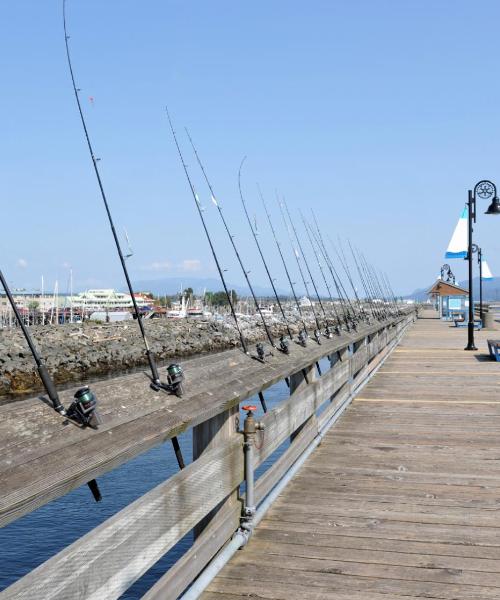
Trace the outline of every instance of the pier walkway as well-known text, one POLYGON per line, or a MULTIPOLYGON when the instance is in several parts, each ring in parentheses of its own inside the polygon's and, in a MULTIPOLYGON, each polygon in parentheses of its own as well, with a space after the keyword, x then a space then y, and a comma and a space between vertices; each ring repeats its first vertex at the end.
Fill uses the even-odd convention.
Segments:
MULTIPOLYGON (((217 576, 203 596, 204 600, 254 598, 292 600, 298 599, 373 600, 425 598, 483 600, 500 598, 500 365, 487 358, 486 338, 493 332, 476 332, 477 352, 464 352, 467 332, 435 319, 419 319, 368 385, 361 392, 271 508, 250 541, 217 576)), ((424 310, 423 317, 436 313, 424 310)))

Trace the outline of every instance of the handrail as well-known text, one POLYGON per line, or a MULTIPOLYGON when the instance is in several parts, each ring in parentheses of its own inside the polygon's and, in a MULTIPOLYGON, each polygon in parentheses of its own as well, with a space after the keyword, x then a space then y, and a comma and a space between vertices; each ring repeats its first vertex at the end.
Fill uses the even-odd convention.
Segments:
MULTIPOLYGON (((195 461, 178 473, 146 494, 11 586, 1 594, 1 598, 31 598, 35 587, 41 598, 117 598, 179 540, 226 498, 236 490, 243 479, 243 456, 241 435, 235 432, 220 445, 207 450, 195 461)), ((332 366, 317 379, 297 388, 290 397, 264 416, 265 436, 255 455, 255 466, 259 465, 293 434, 299 431, 290 447, 270 469, 257 481, 256 494, 260 499, 267 494, 317 433, 318 426, 342 405, 353 391, 369 374, 394 342, 414 319, 414 311, 409 311, 403 317, 361 331, 355 335, 294 351, 288 366, 281 359, 265 366, 255 361, 257 368, 238 365, 246 375, 238 379, 239 390, 230 392, 231 406, 280 380, 314 364, 320 357, 341 354, 342 360, 332 360, 332 366), (317 420, 316 413, 325 402, 327 407, 317 420)), ((224 506, 196 541, 201 560, 184 563, 185 567, 171 570, 178 584, 194 577, 228 538, 228 532, 234 531, 240 511, 239 503, 224 506)), ((183 407, 183 427, 200 422, 203 416, 189 414, 190 407, 183 407)), ((221 410, 221 401, 216 402, 205 400, 205 417, 212 417, 217 407, 221 410)), ((226 400, 223 410, 230 408, 226 400)))

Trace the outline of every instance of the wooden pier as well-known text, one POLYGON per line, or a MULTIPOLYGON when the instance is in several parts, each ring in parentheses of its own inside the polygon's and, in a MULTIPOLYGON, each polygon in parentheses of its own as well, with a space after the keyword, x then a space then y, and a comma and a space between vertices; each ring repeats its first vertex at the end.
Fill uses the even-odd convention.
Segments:
POLYGON ((262 363, 235 350, 195 359, 188 364, 190 386, 182 400, 152 392, 143 373, 95 384, 107 421, 95 432, 65 425, 62 418, 36 398, 0 408, 2 435, 0 523, 7 523, 182 432, 193 429, 193 462, 0 593, 4 599, 109 599, 118 598, 183 537, 192 535, 193 545, 144 596, 144 600, 177 599, 227 545, 238 528, 245 499, 240 486, 244 479, 244 439, 239 421, 240 403, 286 378, 291 396, 261 417, 266 429, 254 449, 253 468, 268 462, 281 447, 281 453, 255 482, 257 509, 277 495, 267 514, 262 512, 247 545, 235 554, 203 593, 204 600, 236 600, 249 597, 278 600, 311 599, 359 600, 412 599, 418 598, 488 600, 500 599, 500 366, 487 355, 487 332, 476 332, 477 352, 464 352, 466 330, 437 320, 433 311, 423 311, 419 320, 411 308, 392 318, 303 348, 293 343, 289 355, 275 353, 262 363), (318 360, 328 358, 329 368, 317 369, 318 360), (298 472, 284 488, 290 470, 298 472))
MULTIPOLYGON (((318 600, 372 600, 425 598, 483 600, 500 599, 500 366, 487 356, 486 332, 476 332, 477 352, 465 352, 466 332, 435 319, 423 318, 419 319, 372 380, 365 386, 260 523, 248 545, 234 556, 202 596, 206 600, 239 600, 246 598, 291 600, 308 598, 318 600)), ((431 311, 423 311, 423 317, 436 315, 431 311)))

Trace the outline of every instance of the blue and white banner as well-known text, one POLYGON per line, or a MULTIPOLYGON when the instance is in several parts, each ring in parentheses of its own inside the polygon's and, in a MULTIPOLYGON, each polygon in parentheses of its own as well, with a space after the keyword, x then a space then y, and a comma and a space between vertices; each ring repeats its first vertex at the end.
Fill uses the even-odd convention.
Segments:
POLYGON ((489 280, 493 279, 493 276, 489 267, 484 257, 482 259, 482 279, 485 280, 489 280))
POLYGON ((464 258, 467 256, 468 234, 468 209, 467 205, 463 210, 454 231, 446 252, 444 257, 447 259, 455 259, 464 258))

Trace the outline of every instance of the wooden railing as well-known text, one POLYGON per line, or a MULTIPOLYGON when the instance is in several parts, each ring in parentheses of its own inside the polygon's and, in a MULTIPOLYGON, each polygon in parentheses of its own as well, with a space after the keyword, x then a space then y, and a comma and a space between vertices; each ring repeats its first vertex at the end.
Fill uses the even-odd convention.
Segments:
POLYGON ((26 401, 25 412, 32 419, 35 411, 44 416, 46 431, 35 440, 43 443, 36 454, 32 443, 20 447, 25 455, 16 457, 21 475, 3 467, 5 487, 0 507, 0 518, 6 522, 83 483, 182 431, 193 427, 193 462, 5 590, 1 598, 72 598, 117 598, 190 531, 194 530, 195 541, 190 549, 145 596, 148 600, 175 598, 188 586, 237 529, 241 512, 241 500, 238 491, 244 477, 243 458, 243 437, 238 430, 239 403, 283 379, 289 379, 291 397, 264 415, 265 432, 255 453, 255 467, 259 465, 290 438, 291 444, 256 482, 256 501, 261 502, 317 435, 322 426, 349 402, 356 390, 391 350, 409 324, 415 320, 415 310, 408 308, 405 314, 390 321, 364 327, 354 334, 338 336, 319 345, 311 341, 305 349, 294 344, 289 356, 279 355, 271 357, 263 364, 247 357, 237 350, 200 358, 190 362, 188 372, 196 374, 190 394, 182 401, 151 400, 151 391, 145 392, 144 377, 136 375, 100 384, 98 394, 106 412, 116 405, 113 397, 135 398, 135 409, 128 408, 127 414, 112 414, 98 433, 71 429, 69 442, 56 417, 43 410, 43 404, 36 400, 26 401), (36 477, 33 464, 42 456, 50 457, 55 449, 75 455, 85 447, 85 460, 66 468, 48 460, 42 477, 36 477), (327 357, 331 366, 319 376, 316 370, 316 362, 327 357), (219 380, 213 383, 215 371, 219 380))

